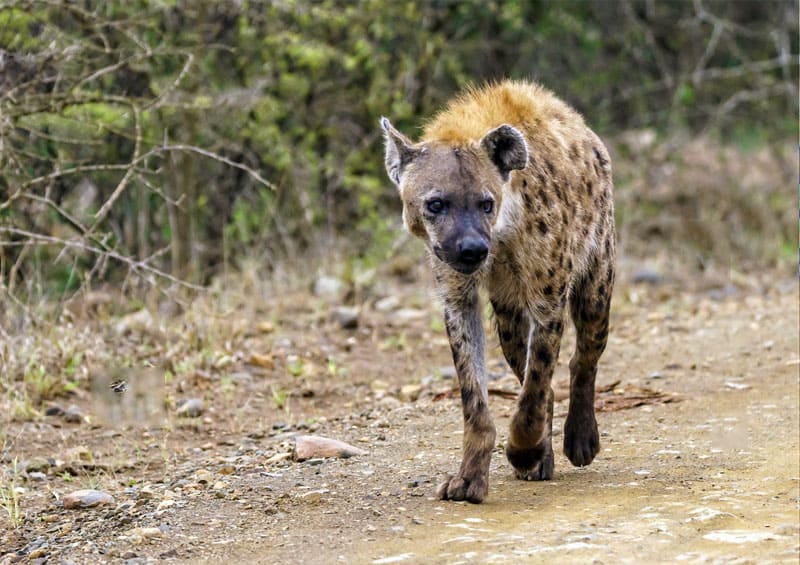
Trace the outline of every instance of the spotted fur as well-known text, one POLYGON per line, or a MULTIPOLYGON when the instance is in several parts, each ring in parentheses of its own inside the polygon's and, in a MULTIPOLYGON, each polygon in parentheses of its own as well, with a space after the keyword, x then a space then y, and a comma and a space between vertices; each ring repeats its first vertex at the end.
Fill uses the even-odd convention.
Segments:
POLYGON ((488 408, 484 336, 478 289, 486 287, 494 312, 499 340, 505 358, 522 385, 505 448, 506 455, 520 480, 547 480, 553 477, 552 424, 553 404, 552 375, 559 353, 565 315, 568 310, 577 331, 577 346, 570 363, 570 404, 564 431, 564 453, 575 466, 589 465, 600 449, 593 403, 597 363, 607 343, 610 301, 614 280, 615 238, 611 165, 607 150, 578 113, 541 86, 527 82, 504 82, 466 91, 426 125, 421 141, 414 143, 383 118, 387 172, 400 191, 406 228, 425 242, 444 309, 445 324, 460 385, 464 422, 463 457, 459 471, 440 486, 440 498, 482 502, 488 493, 488 470, 496 432, 488 408))

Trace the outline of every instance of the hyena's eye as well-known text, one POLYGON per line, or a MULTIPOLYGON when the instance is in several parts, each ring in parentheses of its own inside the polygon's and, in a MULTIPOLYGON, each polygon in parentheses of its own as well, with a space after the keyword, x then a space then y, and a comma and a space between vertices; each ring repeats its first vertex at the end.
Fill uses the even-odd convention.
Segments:
POLYGON ((443 211, 445 206, 444 202, 440 199, 431 199, 426 203, 426 207, 429 212, 433 214, 439 214, 443 211))
POLYGON ((487 214, 491 214, 493 211, 494 202, 492 200, 488 199, 483 201, 482 201, 480 205, 483 211, 487 214))

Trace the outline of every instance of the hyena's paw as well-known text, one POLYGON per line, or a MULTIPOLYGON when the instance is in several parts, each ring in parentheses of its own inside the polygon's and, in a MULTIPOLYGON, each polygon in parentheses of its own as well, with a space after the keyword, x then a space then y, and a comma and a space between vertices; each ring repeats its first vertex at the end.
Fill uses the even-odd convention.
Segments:
POLYGON ((547 480, 552 479, 554 471, 554 458, 551 441, 548 438, 535 448, 518 448, 507 444, 505 449, 506 455, 508 460, 514 468, 515 475, 517 479, 530 481, 547 480))
POLYGON ((448 476, 446 480, 437 487, 437 497, 442 500, 446 500, 461 501, 465 500, 472 503, 481 503, 486 497, 488 493, 488 480, 487 473, 476 472, 469 476, 460 472, 455 476, 448 476))
POLYGON ((564 453, 573 465, 578 467, 589 465, 600 450, 600 444, 597 424, 593 412, 585 411, 577 415, 569 414, 564 427, 564 453))

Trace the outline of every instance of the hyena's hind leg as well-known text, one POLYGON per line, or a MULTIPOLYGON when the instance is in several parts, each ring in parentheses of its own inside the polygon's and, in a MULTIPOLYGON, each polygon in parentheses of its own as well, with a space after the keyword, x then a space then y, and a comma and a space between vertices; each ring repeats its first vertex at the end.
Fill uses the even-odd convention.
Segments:
MULTIPOLYGON (((527 312, 518 306, 504 304, 496 299, 492 301, 500 344, 507 361, 523 387, 517 409, 512 420, 509 439, 506 445, 506 456, 514 468, 516 477, 523 480, 548 480, 552 478, 554 469, 554 459, 552 443, 553 393, 548 380, 543 378, 541 367, 538 371, 533 365, 539 361, 530 359, 529 350, 533 349, 531 328, 532 322, 527 312)), ((543 372, 548 373, 545 367, 543 372)))
POLYGON ((570 361, 570 395, 569 408, 564 430, 564 453, 574 466, 588 466, 600 450, 599 436, 594 409, 595 382, 598 362, 606 346, 608 335, 610 303, 614 279, 613 247, 611 253, 593 258, 587 272, 577 281, 570 294, 570 308, 577 335, 575 352, 570 361))

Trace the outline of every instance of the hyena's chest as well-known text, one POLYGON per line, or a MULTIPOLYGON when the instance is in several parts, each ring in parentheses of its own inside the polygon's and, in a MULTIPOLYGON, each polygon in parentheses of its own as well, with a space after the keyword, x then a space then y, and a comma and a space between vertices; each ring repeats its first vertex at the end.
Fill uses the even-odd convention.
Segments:
POLYGON ((490 295, 506 302, 525 303, 532 308, 541 303, 551 303, 566 291, 571 277, 573 261, 567 257, 568 253, 564 248, 554 252, 555 247, 542 245, 534 239, 520 238, 515 246, 498 249, 493 261, 491 269, 485 281, 490 295))

